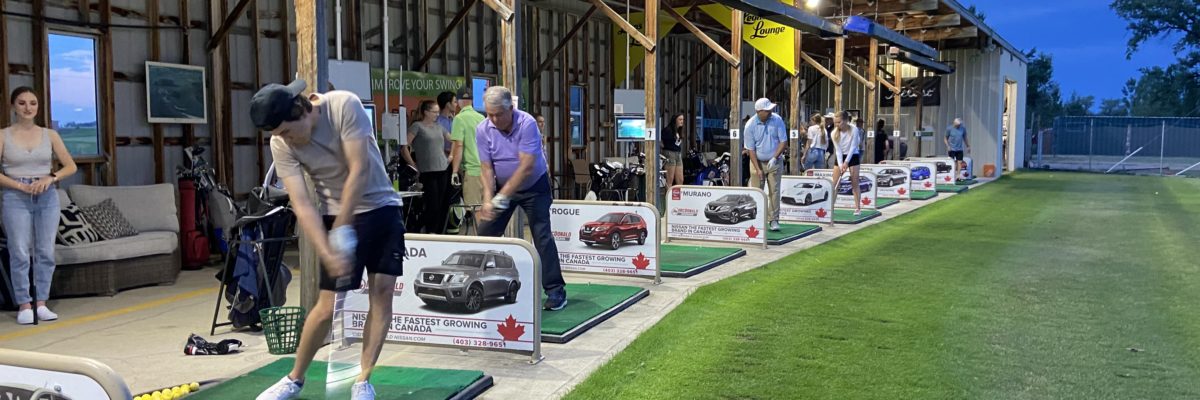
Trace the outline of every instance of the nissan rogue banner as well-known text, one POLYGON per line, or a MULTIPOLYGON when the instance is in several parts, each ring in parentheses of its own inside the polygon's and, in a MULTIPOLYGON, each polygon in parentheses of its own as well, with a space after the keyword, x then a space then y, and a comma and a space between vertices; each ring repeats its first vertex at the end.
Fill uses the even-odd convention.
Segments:
POLYGON ((876 174, 877 196, 884 198, 889 198, 907 200, 911 199, 911 189, 912 172, 911 168, 901 165, 893 165, 863 164, 861 169, 876 174))
POLYGON ((675 186, 670 189, 667 201, 667 239, 684 239, 728 242, 744 244, 760 244, 766 248, 766 196, 762 190, 755 188, 719 186, 675 186))
MULTIPOLYGON (((876 209, 877 186, 876 182, 877 178, 876 175, 865 170, 860 170, 858 184, 860 191, 860 196, 861 208, 868 209, 876 209)), ((849 173, 845 173, 835 186, 836 192, 836 200, 834 206, 839 209, 855 209, 854 198, 849 173)), ((828 169, 814 169, 806 171, 806 176, 833 179, 833 171, 828 169)))
POLYGON ((550 210, 553 234, 558 250, 562 270, 590 273, 639 276, 654 279, 659 277, 658 245, 659 241, 658 213, 654 206, 643 203, 592 202, 556 200, 550 210))
MULTIPOLYGON (((525 241, 510 239, 409 234, 406 238, 407 253, 404 262, 404 275, 397 278, 393 293, 393 313, 387 338, 390 342, 513 351, 533 354, 536 359, 540 352, 540 300, 541 288, 540 269, 535 250, 525 241)), ((365 276, 363 286, 346 294, 343 323, 348 338, 357 339, 362 337, 369 305, 365 276)))
POLYGON ((833 185, 832 180, 825 178, 794 176, 783 176, 781 180, 781 192, 780 219, 786 221, 833 223, 833 206, 831 200, 833 196, 833 185))
POLYGON ((882 165, 895 166, 903 166, 910 169, 910 190, 931 191, 936 190, 936 186, 934 174, 937 169, 937 165, 933 162, 913 161, 902 161, 888 160, 882 165))

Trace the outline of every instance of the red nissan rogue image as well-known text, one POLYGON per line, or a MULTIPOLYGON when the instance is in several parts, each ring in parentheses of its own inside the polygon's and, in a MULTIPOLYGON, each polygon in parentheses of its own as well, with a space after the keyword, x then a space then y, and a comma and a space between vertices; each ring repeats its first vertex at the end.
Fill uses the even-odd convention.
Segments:
POLYGON ((579 240, 590 246, 597 244, 605 245, 614 250, 618 249, 625 241, 635 241, 639 245, 644 244, 647 237, 647 223, 638 215, 633 213, 615 212, 604 215, 596 221, 586 223, 581 228, 579 234, 579 240))

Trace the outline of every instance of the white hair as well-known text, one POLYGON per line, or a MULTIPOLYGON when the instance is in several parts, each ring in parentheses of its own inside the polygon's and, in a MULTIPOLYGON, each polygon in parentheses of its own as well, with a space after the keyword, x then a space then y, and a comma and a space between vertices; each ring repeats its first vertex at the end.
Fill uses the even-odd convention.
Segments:
POLYGON ((490 107, 500 107, 504 109, 511 110, 513 107, 512 92, 506 87, 497 85, 489 87, 485 92, 483 98, 485 106, 490 107))
POLYGON ((955 118, 953 122, 956 124, 962 124, 962 122, 963 122, 961 118, 955 118))

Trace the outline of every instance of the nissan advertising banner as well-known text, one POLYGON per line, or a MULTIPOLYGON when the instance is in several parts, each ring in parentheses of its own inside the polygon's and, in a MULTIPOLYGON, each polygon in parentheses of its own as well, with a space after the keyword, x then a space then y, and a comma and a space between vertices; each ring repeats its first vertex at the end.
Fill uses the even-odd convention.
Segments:
POLYGON ((781 192, 780 219, 785 221, 827 223, 833 223, 833 206, 831 201, 833 194, 833 185, 832 180, 825 178, 797 176, 782 176, 781 181, 781 192))
MULTIPOLYGON (((858 184, 860 191, 860 196, 861 208, 868 209, 876 209, 877 187, 876 182, 877 178, 875 174, 860 169, 858 184)), ((835 185, 836 191, 836 197, 835 208, 846 209, 855 209, 854 198, 850 181, 849 174, 847 171, 835 185)), ((806 171, 806 176, 833 179, 833 171, 828 169, 814 169, 806 171)))
POLYGON ((953 158, 947 157, 929 157, 927 158, 919 158, 915 160, 929 162, 935 164, 937 172, 935 178, 936 185, 952 185, 956 183, 959 169, 958 164, 953 158))
MULTIPOLYGON (((540 327, 541 291, 540 267, 535 251, 528 242, 513 239, 407 234, 406 239, 407 252, 404 262, 404 275, 397 279, 393 292, 393 315, 386 341, 392 342, 510 351, 533 354, 536 359, 540 353, 541 333, 540 327)), ((362 337, 369 306, 365 277, 363 287, 346 293, 343 323, 347 338, 357 339, 362 337)))
POLYGON ((897 165, 864 164, 861 169, 876 174, 877 195, 882 198, 889 198, 905 200, 911 200, 911 186, 912 172, 910 167, 897 165))
POLYGON ((556 200, 550 210, 554 238, 558 249, 561 267, 565 271, 620 275, 629 275, 657 279, 660 275, 659 269, 658 246, 659 240, 658 213, 654 206, 643 203, 594 202, 556 200))
POLYGON ((761 245, 765 248, 767 243, 766 234, 766 195, 762 190, 755 188, 719 186, 676 186, 671 188, 667 201, 667 239, 680 239, 714 241, 761 245))
POLYGON ((910 169, 910 190, 931 191, 936 190, 936 185, 934 177, 934 173, 937 169, 936 164, 932 162, 914 161, 902 161, 888 160, 882 165, 895 166, 903 166, 910 169))

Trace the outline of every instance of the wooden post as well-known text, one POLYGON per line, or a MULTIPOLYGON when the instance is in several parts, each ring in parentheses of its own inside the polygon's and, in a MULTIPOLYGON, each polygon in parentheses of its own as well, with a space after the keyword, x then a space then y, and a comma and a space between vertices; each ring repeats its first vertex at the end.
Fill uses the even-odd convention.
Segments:
MULTIPOLYGON (((894 94, 893 97, 893 116, 894 130, 901 130, 901 137, 898 139, 903 139, 903 143, 907 143, 907 134, 904 134, 900 125, 901 91, 902 79, 901 74, 902 70, 901 65, 898 61, 893 60, 893 76, 894 86, 892 89, 894 94)), ((899 159, 900 140, 898 140, 897 147, 897 156, 899 159)))
MULTIPOLYGON (((146 7, 150 25, 150 37, 149 41, 150 51, 149 61, 160 61, 160 42, 158 26, 159 22, 158 0, 146 0, 146 7)), ((155 177, 155 183, 164 183, 165 179, 164 172, 164 140, 162 126, 161 124, 152 124, 153 136, 153 157, 155 177)), ((149 77, 147 75, 145 84, 150 85, 149 77)))
MULTIPOLYGON (((868 58, 868 73, 867 80, 872 83, 868 85, 867 96, 867 104, 864 124, 874 130, 876 116, 876 106, 878 102, 877 91, 877 73, 878 51, 878 40, 873 37, 870 41, 870 46, 868 58)), ((884 135, 886 140, 886 132, 875 132, 876 135, 884 135)), ((874 146, 878 143, 878 139, 870 143, 874 146)), ((882 160, 874 160, 876 164, 882 160)))
MULTIPOLYGON (((34 0, 32 4, 34 17, 31 22, 32 26, 32 49, 33 61, 32 65, 33 79, 33 89, 40 98, 38 116, 34 121, 43 126, 51 127, 49 123, 52 119, 50 112, 51 97, 49 92, 48 63, 48 42, 46 26, 44 18, 45 8, 44 0, 34 0)), ((106 79, 102 73, 99 78, 106 79)), ((9 112, 5 106, 5 114, 9 112)), ((3 66, 7 71, 8 65, 3 66)), ((5 97, 10 93, 4 93, 5 97)))
MULTIPOLYGON (((803 51, 803 35, 800 29, 794 29, 795 43, 794 71, 791 80, 789 100, 791 119, 791 130, 798 130, 799 136, 789 140, 789 154, 792 168, 789 172, 796 175, 802 166, 800 162, 801 157, 801 138, 805 136, 807 130, 806 125, 807 117, 801 114, 801 98, 800 100, 802 69, 803 61, 800 55, 803 51)), ((794 0, 794 6, 802 9, 802 0, 794 0)))
MULTIPOLYGON (((295 1, 297 56, 296 64, 297 75, 308 83, 307 93, 317 92, 326 87, 327 78, 328 42, 325 24, 325 0, 295 1)), ((301 306, 310 309, 315 305, 319 293, 318 280, 320 266, 316 251, 308 240, 298 231, 300 238, 301 288, 301 306)), ((310 199, 317 200, 311 180, 307 179, 310 199)), ((285 43, 290 40, 285 28, 283 38, 285 43)))
MULTIPOLYGON (((645 114, 647 132, 655 129, 658 114, 657 99, 657 91, 658 81, 657 77, 658 29, 658 18, 659 0, 647 0, 645 4, 645 17, 644 22, 645 35, 656 45, 646 49, 644 63, 644 88, 646 109, 645 114)), ((646 202, 657 205, 658 159, 658 133, 652 138, 647 136, 643 150, 646 156, 645 166, 644 193, 646 202)), ((667 121, 671 125, 674 121, 667 121)))
MULTIPOLYGON (((182 59, 182 64, 190 64, 191 60, 190 27, 191 23, 189 13, 189 0, 180 0, 179 4, 180 10, 181 39, 182 59)), ((183 138, 182 147, 185 148, 194 144, 195 140, 194 133, 194 127, 190 124, 184 124, 182 128, 183 134, 183 138)), ((284 12, 285 17, 286 19, 286 12, 284 12)))
MULTIPOLYGON (((8 96, 10 95, 8 80, 9 81, 7 39, 0 41, 0 96, 8 96)), ((0 1, 0 32, 7 33, 6 22, 7 17, 4 14, 6 1, 0 1)), ((10 125, 10 121, 11 113, 3 110, 0 114, 0 126, 6 126, 10 125)))
MULTIPOLYGON (((735 65, 730 65, 730 113, 728 129, 736 129, 740 132, 744 126, 741 122, 740 108, 741 104, 741 82, 742 76, 741 71, 743 63, 735 65)), ((725 182, 727 186, 741 186, 742 180, 741 162, 742 158, 742 140, 730 137, 729 143, 731 159, 729 182, 725 182)), ((731 16, 731 53, 742 59, 743 26, 744 22, 743 11, 733 8, 731 16)))
MULTIPOLYGON (((924 91, 917 89, 916 120, 916 130, 921 131, 923 127, 923 113, 924 91)), ((917 78, 913 81, 915 87, 919 88, 922 83, 924 76, 924 70, 917 68, 917 78)), ((925 140, 923 136, 917 139, 917 157, 923 157, 923 144, 925 140)), ((936 149, 936 141, 934 145, 936 149)))
POLYGON ((845 38, 839 38, 835 40, 834 69, 834 74, 838 79, 834 82, 834 106, 835 112, 839 112, 843 110, 843 89, 842 82, 844 67, 845 38))
MULTIPOLYGON (((115 99, 113 72, 113 46, 111 26, 112 20, 112 13, 110 0, 100 0, 101 24, 101 46, 102 56, 100 60, 100 69, 97 76, 101 78, 100 97, 106 99, 115 99)), ((115 106, 113 101, 102 101, 100 109, 103 138, 102 143, 108 157, 105 169, 106 173, 102 185, 117 185, 116 123, 115 106)), ((44 31, 39 35, 45 37, 44 31)), ((44 103, 49 105, 49 100, 44 103)))
MULTIPOLYGON (((257 3, 250 5, 251 9, 248 11, 251 22, 252 45, 253 53, 254 89, 262 87, 262 75, 260 65, 260 46, 261 28, 259 22, 259 9, 257 3)), ((255 136, 254 145, 257 170, 257 177, 264 177, 266 169, 263 153, 263 131, 255 128, 255 136)), ((286 12, 284 9, 280 12, 286 12)))
MULTIPOLYGON (((505 21, 501 21, 501 45, 502 49, 501 60, 501 84, 511 90, 514 96, 519 96, 518 91, 518 84, 517 65, 518 59, 516 47, 517 36, 516 31, 516 17, 511 20, 505 21)), ((505 5, 516 11, 515 0, 499 0, 505 5)))

